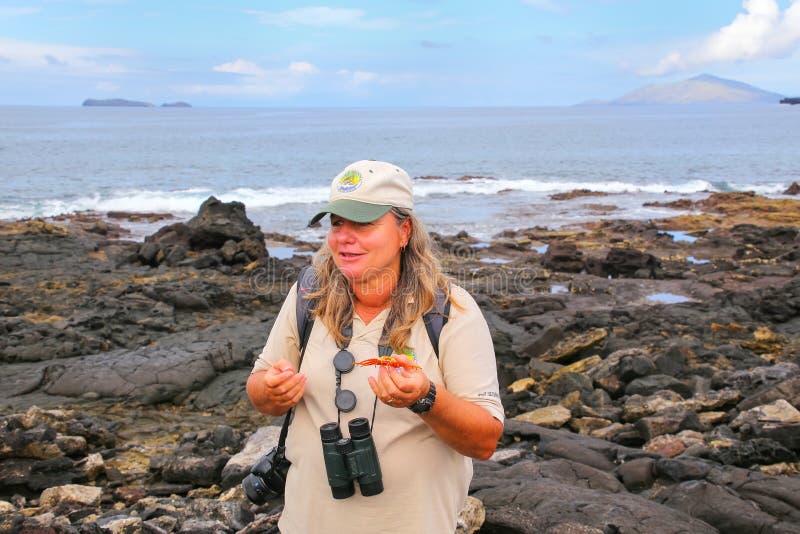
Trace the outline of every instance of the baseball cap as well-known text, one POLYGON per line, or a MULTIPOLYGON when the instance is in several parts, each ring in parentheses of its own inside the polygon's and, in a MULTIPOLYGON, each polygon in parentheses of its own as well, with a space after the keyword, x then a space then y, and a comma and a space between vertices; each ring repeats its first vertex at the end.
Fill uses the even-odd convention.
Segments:
POLYGON ((328 205, 311 219, 309 226, 315 224, 327 214, 334 214, 354 222, 371 222, 383 216, 393 207, 413 209, 413 196, 411 179, 404 169, 390 163, 372 160, 362 160, 349 165, 332 180, 328 205))

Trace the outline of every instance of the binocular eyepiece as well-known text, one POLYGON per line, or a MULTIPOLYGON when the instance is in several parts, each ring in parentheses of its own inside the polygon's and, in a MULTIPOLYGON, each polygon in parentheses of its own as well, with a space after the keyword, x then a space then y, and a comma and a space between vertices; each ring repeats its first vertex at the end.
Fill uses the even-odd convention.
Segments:
POLYGON ((373 496, 383 492, 382 476, 379 462, 368 420, 362 417, 351 420, 348 425, 351 438, 343 438, 338 422, 326 423, 320 427, 320 431, 325 465, 329 483, 334 499, 344 499, 355 494, 354 480, 358 482, 362 496, 373 496))

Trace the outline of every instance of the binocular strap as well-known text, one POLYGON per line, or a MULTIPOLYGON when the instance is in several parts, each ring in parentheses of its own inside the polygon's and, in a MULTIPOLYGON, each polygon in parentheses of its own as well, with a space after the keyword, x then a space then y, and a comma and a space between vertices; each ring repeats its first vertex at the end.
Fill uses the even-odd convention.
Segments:
MULTIPOLYGON (((381 342, 389 338, 387 330, 388 324, 385 323, 379 340, 378 349, 379 356, 391 356, 393 353, 392 347, 381 342)), ((340 350, 346 350, 349 345, 349 341, 352 337, 352 322, 342 329, 342 334, 346 341, 339 346, 340 350)), ((377 406, 377 394, 373 402, 373 411, 370 424, 370 428, 374 427, 374 423, 377 406)), ((339 393, 341 384, 341 372, 336 369, 336 389, 339 393)), ((341 415, 342 411, 337 404, 337 424, 341 425, 341 415)))

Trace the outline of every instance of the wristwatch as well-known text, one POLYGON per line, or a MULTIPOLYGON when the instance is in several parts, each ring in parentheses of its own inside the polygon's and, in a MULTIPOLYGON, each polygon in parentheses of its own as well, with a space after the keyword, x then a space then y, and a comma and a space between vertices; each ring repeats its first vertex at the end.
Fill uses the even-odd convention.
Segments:
POLYGON ((436 395, 436 388, 433 382, 430 380, 430 387, 427 394, 408 407, 413 413, 420 414, 427 413, 432 407, 435 401, 436 395))

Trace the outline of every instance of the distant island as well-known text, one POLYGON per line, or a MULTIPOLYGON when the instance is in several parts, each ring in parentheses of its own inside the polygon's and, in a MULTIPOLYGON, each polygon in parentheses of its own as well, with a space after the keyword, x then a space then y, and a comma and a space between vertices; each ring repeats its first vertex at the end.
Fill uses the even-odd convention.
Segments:
POLYGON ((785 98, 780 101, 781 104, 785 104, 794 105, 800 104, 800 97, 793 97, 789 98, 785 98))
POLYGON ((754 103, 778 103, 784 95, 767 91, 742 82, 721 78, 708 74, 704 74, 679 82, 649 85, 632 91, 616 99, 608 101, 588 101, 580 105, 665 105, 688 104, 731 104, 754 103))
MULTIPOLYGON (((83 107, 155 107, 155 105, 148 102, 136 101, 117 98, 112 99, 86 99, 82 104, 83 107)), ((168 107, 189 108, 193 107, 189 103, 183 102, 174 102, 170 103, 163 103, 160 107, 168 107)))
POLYGON ((152 103, 137 101, 116 98, 114 99, 86 99, 81 106, 88 107, 155 107, 152 103))

